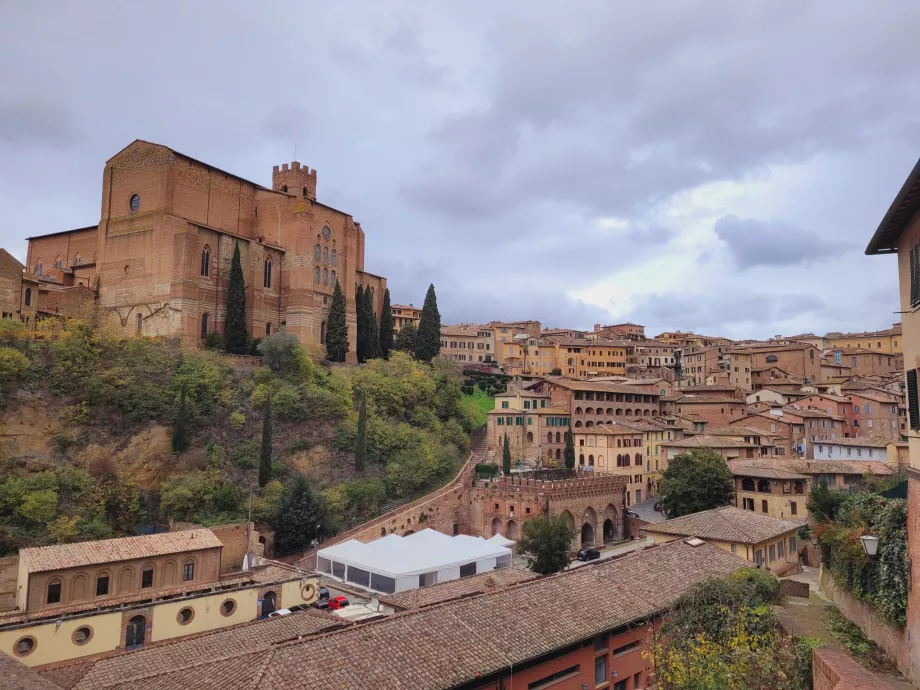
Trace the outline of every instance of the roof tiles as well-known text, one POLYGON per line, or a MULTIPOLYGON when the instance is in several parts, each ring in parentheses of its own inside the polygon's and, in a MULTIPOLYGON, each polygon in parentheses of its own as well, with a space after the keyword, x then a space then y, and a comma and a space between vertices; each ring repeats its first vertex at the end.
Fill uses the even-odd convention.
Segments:
POLYGON ((646 531, 665 534, 697 537, 703 539, 750 544, 757 544, 798 529, 799 524, 731 506, 691 514, 646 526, 646 531))

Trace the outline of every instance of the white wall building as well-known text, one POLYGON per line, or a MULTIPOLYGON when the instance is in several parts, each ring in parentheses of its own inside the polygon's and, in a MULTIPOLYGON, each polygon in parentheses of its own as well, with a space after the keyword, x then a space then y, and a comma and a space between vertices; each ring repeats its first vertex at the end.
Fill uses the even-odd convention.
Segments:
POLYGON ((509 566, 513 552, 504 545, 508 542, 503 538, 489 540, 465 535, 449 536, 431 529, 425 529, 409 536, 389 535, 368 543, 350 540, 319 550, 317 554, 317 571, 334 579, 356 585, 366 589, 383 593, 393 593, 436 584, 509 566))
POLYGON ((890 441, 881 438, 866 437, 862 438, 841 438, 824 441, 815 441, 811 443, 815 460, 873 460, 887 463, 888 458, 887 447, 890 441))

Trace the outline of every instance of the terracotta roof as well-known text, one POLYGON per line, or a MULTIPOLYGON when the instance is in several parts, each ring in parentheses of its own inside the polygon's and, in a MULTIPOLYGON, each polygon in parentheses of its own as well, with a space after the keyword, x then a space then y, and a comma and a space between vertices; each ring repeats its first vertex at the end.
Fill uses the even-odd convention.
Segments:
POLYGON ((714 385, 698 385, 681 388, 681 392, 693 392, 716 391, 738 391, 742 389, 737 386, 729 384, 718 384, 714 385))
POLYGON ((767 479, 792 480, 804 480, 809 479, 807 475, 781 468, 772 468, 753 466, 737 461, 731 461, 729 464, 733 475, 737 476, 767 479))
POLYGON ((632 347, 636 345, 636 342, 623 339, 595 338, 596 339, 578 338, 569 338, 556 336, 553 341, 562 346, 579 347, 593 347, 597 346, 604 347, 632 347))
POLYGON ((539 576, 532 572, 515 568, 504 568, 427 587, 421 587, 399 593, 379 597, 380 602, 402 610, 422 607, 465 596, 492 592, 499 588, 535 579, 539 576))
POLYGON ((659 445, 678 448, 748 448, 761 447, 754 444, 746 443, 731 438, 714 436, 704 433, 673 441, 666 441, 659 445))
POLYGON ((479 330, 477 326, 465 325, 459 325, 455 326, 449 325, 441 327, 440 331, 441 335, 468 337, 477 337, 479 330))
MULTIPOLYGON (((92 660, 59 669, 52 669, 42 673, 44 677, 57 682, 61 687, 76 690, 116 687, 121 685, 148 688, 165 687, 157 677, 162 674, 173 675, 174 682, 184 678, 184 684, 175 687, 199 688, 212 686, 200 684, 199 679, 207 679, 220 667, 213 664, 218 660, 226 660, 230 657, 252 661, 251 653, 267 650, 279 643, 344 627, 349 624, 339 617, 312 609, 257 621, 192 636, 187 636, 161 643, 146 649, 102 659, 92 660), (183 673, 192 668, 191 675, 183 673)), ((218 683, 215 688, 226 687, 218 683)))
POLYGON ((196 529, 184 531, 74 543, 69 544, 21 549, 19 555, 28 572, 35 573, 128 560, 135 560, 164 555, 222 547, 222 542, 208 529, 196 529))
POLYGON ((825 410, 811 406, 800 407, 793 405, 789 405, 782 408, 784 412, 788 412, 805 418, 823 418, 841 421, 842 417, 836 414, 826 412, 825 410))
POLYGON ((572 433, 599 434, 608 435, 631 434, 640 433, 649 430, 648 428, 635 423, 623 420, 616 420, 612 422, 599 423, 592 427, 574 429, 572 433))
POLYGON ((876 389, 860 389, 856 390, 851 390, 848 394, 855 397, 859 397, 884 403, 898 404, 903 396, 879 391, 876 389))
POLYGON ((749 468, 769 468, 809 475, 824 474, 843 474, 858 475, 869 474, 883 476, 889 476, 895 472, 885 463, 877 460, 808 460, 792 458, 760 458, 755 460, 746 460, 742 463, 749 468))
POLYGON ((719 427, 707 428, 705 432, 707 435, 720 436, 761 436, 768 435, 763 430, 753 427, 748 427, 738 424, 731 424, 719 427))
POLYGON ((660 397, 657 389, 647 388, 643 388, 639 386, 618 384, 598 381, 591 382, 560 377, 547 376, 541 378, 547 382, 557 386, 571 390, 582 391, 597 391, 634 394, 638 393, 660 397))
POLYGON ((831 348, 831 352, 840 352, 846 356, 877 355, 882 356, 895 357, 899 356, 899 353, 895 353, 883 352, 877 349, 857 348, 859 347, 851 348, 841 348, 831 348))
POLYGON ((799 523, 778 519, 762 514, 732 506, 694 513, 644 527, 646 532, 676 535, 747 544, 757 544, 769 539, 775 538, 799 528, 799 523))
POLYGON ((744 405, 746 401, 742 399, 719 397, 714 397, 691 395, 682 395, 674 401, 680 404, 722 404, 731 403, 744 405))
POLYGON ((36 671, 0 651, 0 678, 2 678, 2 687, 6 690, 60 690, 61 686, 55 684, 48 679, 43 677, 36 671))
MULTIPOLYGON (((708 543, 694 547, 680 540, 664 545, 500 589, 494 593, 471 596, 404 612, 376 621, 348 626, 295 641, 276 643, 258 652, 255 645, 193 649, 194 640, 178 640, 168 655, 153 657, 163 646, 93 661, 90 670, 68 690, 98 690, 116 688, 234 690, 345 688, 439 690, 470 682, 630 623, 643 621, 661 612, 697 582, 714 577, 723 577, 750 564, 708 543), (130 676, 117 664, 130 664, 130 676)), ((302 613, 269 620, 291 620, 302 613)), ((257 627, 266 621, 236 628, 257 627)))
POLYGON ((816 443, 827 445, 835 445, 853 447, 887 448, 888 444, 892 442, 886 439, 875 437, 863 437, 861 438, 841 438, 822 441, 817 441, 816 443))
POLYGON ((812 345, 805 342, 800 344, 782 345, 750 345, 743 348, 736 348, 740 351, 745 350, 752 354, 759 354, 771 352, 799 351, 811 348, 817 349, 812 345))

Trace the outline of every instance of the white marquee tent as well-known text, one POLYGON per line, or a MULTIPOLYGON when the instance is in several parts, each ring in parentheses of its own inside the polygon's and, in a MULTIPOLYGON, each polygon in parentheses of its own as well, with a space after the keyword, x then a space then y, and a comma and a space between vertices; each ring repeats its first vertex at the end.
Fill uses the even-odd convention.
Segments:
POLYGON ((317 554, 317 571, 335 579, 382 593, 394 593, 457 579, 511 565, 512 551, 501 543, 465 535, 449 536, 431 529, 425 529, 409 536, 389 535, 368 543, 350 540, 319 550, 317 554))

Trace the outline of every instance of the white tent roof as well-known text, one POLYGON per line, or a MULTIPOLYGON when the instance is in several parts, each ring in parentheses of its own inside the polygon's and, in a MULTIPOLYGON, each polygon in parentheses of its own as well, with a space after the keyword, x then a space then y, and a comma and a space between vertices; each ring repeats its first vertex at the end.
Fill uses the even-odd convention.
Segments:
POLYGON ((506 547, 515 544, 515 541, 507 538, 500 534, 496 534, 487 540, 487 541, 497 546, 501 546, 506 547))
POLYGON ((465 535, 449 536, 431 529, 426 529, 405 537, 391 534, 369 543, 349 540, 318 551, 318 557, 345 563, 369 571, 394 577, 417 574, 465 564, 482 559, 511 555, 510 550, 484 539, 465 535))

